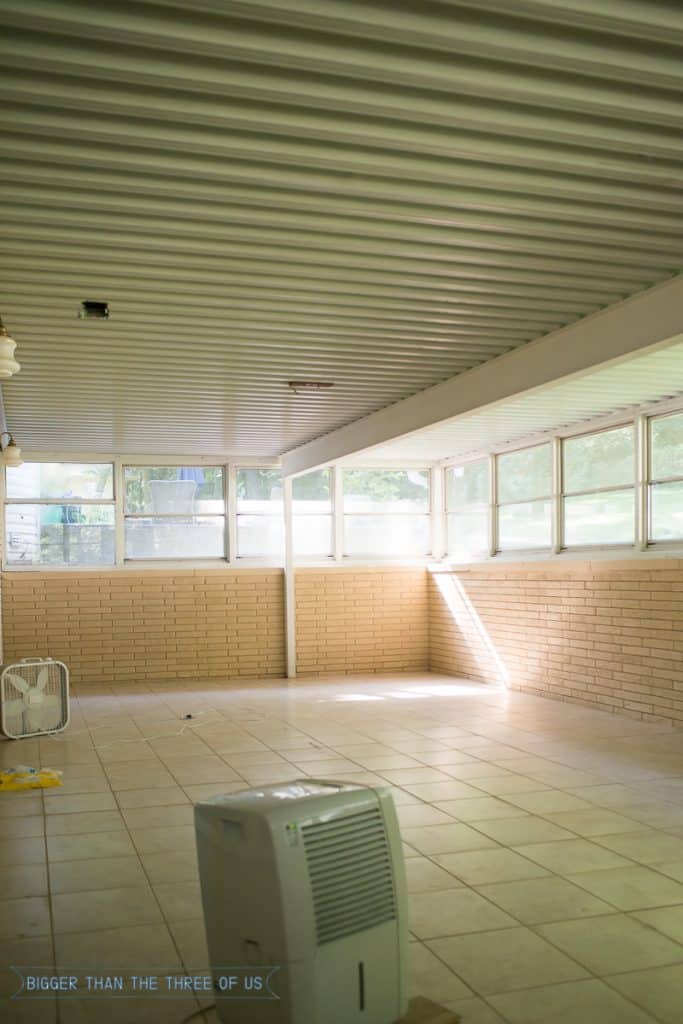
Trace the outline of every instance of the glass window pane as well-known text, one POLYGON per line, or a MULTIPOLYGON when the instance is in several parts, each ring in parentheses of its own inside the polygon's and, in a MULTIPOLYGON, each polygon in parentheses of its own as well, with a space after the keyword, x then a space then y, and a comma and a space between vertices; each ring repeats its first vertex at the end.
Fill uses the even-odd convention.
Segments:
POLYGON ((7 467, 6 474, 7 498, 58 499, 113 499, 113 467, 111 463, 100 464, 92 463, 36 463, 26 462, 19 467, 7 467))
POLYGON ((169 466, 157 467, 147 466, 129 467, 124 470, 126 513, 190 516, 200 514, 224 514, 223 479, 223 467, 169 466))
POLYGON ((329 557, 332 553, 332 515, 308 515, 293 515, 293 541, 294 553, 299 556, 314 556, 329 557))
POLYGON ((380 512, 427 512, 429 508, 429 472, 425 470, 382 470, 344 469, 343 476, 344 511, 365 513, 380 512))
POLYGON ((127 519, 125 527, 125 558, 132 559, 224 558, 225 553, 225 532, 223 516, 189 517, 178 518, 139 518, 127 519))
POLYGON ((683 413, 657 418, 651 420, 651 473, 652 479, 659 479, 679 476, 683 476, 683 413))
POLYGON ((552 490, 551 444, 537 446, 497 456, 498 474, 498 502, 523 501, 550 495, 552 490))
POLYGON ((332 513, 332 502, 330 490, 330 469, 321 469, 292 479, 292 506, 294 514, 305 514, 318 515, 322 513, 332 513))
POLYGON ((237 511, 252 514, 274 514, 282 509, 283 492, 282 475, 280 469, 243 468, 236 471, 237 511))
POLYGON ((469 505, 464 512, 450 513, 447 518, 448 540, 448 554, 456 558, 467 559, 489 553, 489 534, 488 530, 489 510, 488 505, 469 505))
POLYGON ((565 493, 588 491, 598 488, 616 486, 633 483, 635 469, 634 460, 635 446, 633 425, 569 439, 563 440, 563 472, 565 493))
POLYGON ((18 505, 8 504, 5 510, 7 561, 11 565, 112 565, 115 561, 114 507, 110 505, 18 505))
POLYGON ((237 518, 237 557, 263 557, 282 558, 284 553, 284 524, 281 516, 240 514, 237 518))
POLYGON ((484 459, 461 466, 449 468, 446 473, 447 507, 450 510, 473 504, 484 504, 489 502, 489 460, 484 459))
POLYGON ((430 521, 428 516, 420 515, 391 515, 354 514, 344 516, 344 554, 352 557, 381 556, 414 557, 428 554, 430 549, 430 521))
POLYGON ((651 539, 657 541, 678 540, 683 539, 683 482, 674 482, 670 483, 650 485, 651 517, 651 539))
POLYGON ((548 500, 523 503, 500 507, 498 521, 498 545, 500 550, 519 549, 531 549, 549 547, 551 543, 551 502, 548 500))
POLYGON ((635 535, 635 499, 633 490, 597 493, 564 498, 564 545, 568 547, 575 545, 633 543, 635 535))

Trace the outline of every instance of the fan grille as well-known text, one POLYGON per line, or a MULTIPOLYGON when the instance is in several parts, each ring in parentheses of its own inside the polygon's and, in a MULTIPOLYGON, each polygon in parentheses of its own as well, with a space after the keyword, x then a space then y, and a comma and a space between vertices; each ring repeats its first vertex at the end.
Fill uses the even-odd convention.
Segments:
POLYGON ((7 667, 2 672, 0 692, 2 719, 2 731, 8 738, 18 738, 63 730, 67 724, 69 716, 68 699, 68 670, 61 662, 47 659, 21 662, 7 667), (47 672, 47 680, 40 688, 43 698, 49 698, 33 704, 30 692, 38 688, 39 680, 44 680, 47 672), (30 688, 27 702, 27 694, 12 681, 12 677, 18 677, 30 688))
POLYGON ((379 808, 369 810, 324 822, 315 822, 302 828, 305 850, 312 889, 317 937, 319 946, 396 918, 396 906, 391 856, 382 814, 379 808))

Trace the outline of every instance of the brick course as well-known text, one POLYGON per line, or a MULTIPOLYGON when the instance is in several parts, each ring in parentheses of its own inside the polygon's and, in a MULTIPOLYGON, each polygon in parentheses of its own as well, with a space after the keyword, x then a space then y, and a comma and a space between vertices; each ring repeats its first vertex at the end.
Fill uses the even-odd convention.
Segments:
POLYGON ((506 563, 430 572, 430 669, 487 682, 505 682, 510 688, 620 712, 635 718, 683 724, 683 560, 661 558, 625 561, 506 563))

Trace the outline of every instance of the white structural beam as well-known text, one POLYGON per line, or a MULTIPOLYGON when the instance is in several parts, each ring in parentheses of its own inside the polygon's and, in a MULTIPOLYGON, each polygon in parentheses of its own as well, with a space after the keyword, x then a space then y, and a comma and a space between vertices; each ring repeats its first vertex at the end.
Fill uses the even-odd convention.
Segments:
POLYGON ((282 463, 284 475, 296 475, 460 416, 474 410, 544 386, 560 379, 588 372, 600 365, 626 358, 647 347, 665 343, 683 330, 683 275, 678 275, 630 298, 591 315, 419 393, 283 454, 282 463))
POLYGON ((296 650, 295 575, 293 545, 292 490, 292 477, 283 479, 283 498, 285 545, 285 566, 284 570, 285 604, 286 665, 286 678, 296 678, 296 650))

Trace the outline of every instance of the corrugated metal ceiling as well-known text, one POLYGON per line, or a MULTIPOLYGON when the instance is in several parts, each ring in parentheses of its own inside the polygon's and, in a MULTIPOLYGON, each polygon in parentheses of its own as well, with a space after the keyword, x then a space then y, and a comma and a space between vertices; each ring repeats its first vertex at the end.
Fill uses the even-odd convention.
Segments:
POLYGON ((359 3, 307 0, 93 3, 87 0, 1 0, 2 178, 2 316, 19 342, 23 370, 4 388, 9 423, 25 448, 226 452, 275 455, 645 288, 681 269, 683 9, 674 3, 627 0, 479 0, 472 2, 359 3), (82 299, 108 300, 112 319, 99 324, 75 318, 82 299), (301 377, 335 381, 330 392, 291 396, 285 382, 301 377))

